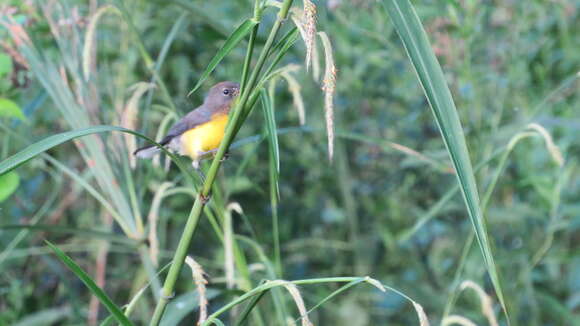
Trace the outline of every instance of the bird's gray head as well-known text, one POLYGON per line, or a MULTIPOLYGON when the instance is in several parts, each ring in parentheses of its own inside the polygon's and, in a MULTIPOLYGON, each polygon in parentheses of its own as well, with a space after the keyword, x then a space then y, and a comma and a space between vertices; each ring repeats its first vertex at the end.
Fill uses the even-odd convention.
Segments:
POLYGON ((203 104, 216 109, 221 108, 230 104, 235 97, 239 94, 239 90, 240 86, 239 83, 229 81, 225 81, 217 84, 212 87, 209 92, 203 104))

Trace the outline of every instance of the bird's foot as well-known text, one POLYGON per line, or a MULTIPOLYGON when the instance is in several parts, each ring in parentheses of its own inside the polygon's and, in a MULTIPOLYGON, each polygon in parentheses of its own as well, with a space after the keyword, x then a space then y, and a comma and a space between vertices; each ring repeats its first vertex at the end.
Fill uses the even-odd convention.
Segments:
POLYGON ((200 193, 199 196, 200 199, 203 205, 207 204, 211 198, 211 195, 210 194, 206 195, 204 195, 200 193))
POLYGON ((227 152, 225 152, 223 156, 220 160, 220 162, 223 162, 229 159, 230 155, 229 151, 227 152))

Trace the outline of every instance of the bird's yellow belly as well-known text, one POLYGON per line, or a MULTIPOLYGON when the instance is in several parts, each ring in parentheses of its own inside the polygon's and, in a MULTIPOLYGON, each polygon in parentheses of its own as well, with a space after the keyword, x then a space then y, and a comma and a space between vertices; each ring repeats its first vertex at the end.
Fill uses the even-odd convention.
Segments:
POLYGON ((228 119, 228 114, 223 114, 212 118, 212 120, 187 131, 181 135, 181 154, 189 156, 194 160, 196 160, 203 154, 217 148, 221 142, 222 138, 223 138, 228 119))

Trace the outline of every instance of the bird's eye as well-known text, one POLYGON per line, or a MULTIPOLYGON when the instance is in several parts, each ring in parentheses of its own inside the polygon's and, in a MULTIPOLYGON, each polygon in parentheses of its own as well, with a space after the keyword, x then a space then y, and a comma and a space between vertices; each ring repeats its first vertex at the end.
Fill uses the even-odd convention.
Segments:
POLYGON ((224 95, 229 95, 230 94, 230 90, 228 89, 224 89, 223 92, 224 95))

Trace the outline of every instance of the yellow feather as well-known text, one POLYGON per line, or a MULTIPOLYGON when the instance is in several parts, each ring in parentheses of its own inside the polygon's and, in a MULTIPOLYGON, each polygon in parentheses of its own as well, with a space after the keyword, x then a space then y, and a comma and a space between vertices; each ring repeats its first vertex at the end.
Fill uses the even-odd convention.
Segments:
POLYGON ((181 154, 191 157, 194 161, 199 159, 202 153, 216 149, 220 144, 224 134, 228 119, 228 114, 220 114, 212 117, 211 121, 207 122, 187 131, 181 135, 181 154))

